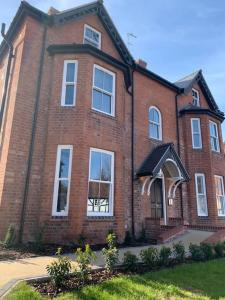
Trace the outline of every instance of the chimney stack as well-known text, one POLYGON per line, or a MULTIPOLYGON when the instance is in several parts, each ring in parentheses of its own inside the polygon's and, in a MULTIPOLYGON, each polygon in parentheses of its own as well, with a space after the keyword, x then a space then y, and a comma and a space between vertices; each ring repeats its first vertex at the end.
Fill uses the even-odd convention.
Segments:
POLYGON ((148 63, 143 60, 139 58, 136 62, 140 67, 141 65, 141 67, 146 69, 147 65, 147 64, 148 63))
POLYGON ((48 11, 48 15, 54 15, 60 12, 60 11, 54 8, 55 7, 50 7, 48 11))

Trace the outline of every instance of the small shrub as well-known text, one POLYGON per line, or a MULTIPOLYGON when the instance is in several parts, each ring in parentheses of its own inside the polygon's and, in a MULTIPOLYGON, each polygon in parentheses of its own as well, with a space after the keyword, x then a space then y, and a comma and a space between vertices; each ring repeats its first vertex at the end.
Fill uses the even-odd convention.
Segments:
POLYGON ((80 245, 83 249, 85 247, 86 237, 83 233, 80 233, 77 240, 79 247, 80 245))
POLYGON ((104 257, 105 261, 105 265, 107 272, 111 273, 113 270, 113 269, 118 261, 119 254, 118 250, 116 246, 116 237, 114 233, 113 233, 108 234, 106 241, 107 240, 108 247, 102 249, 102 253, 104 257))
POLYGON ((165 266, 169 266, 171 261, 171 256, 172 252, 170 248, 168 247, 163 246, 160 250, 159 253, 159 259, 160 265, 165 266))
POLYGON ((173 244, 173 254, 174 258, 177 263, 183 263, 185 260, 185 248, 183 244, 181 243, 183 242, 181 242, 173 244))
POLYGON ((218 243, 214 245, 214 250, 217 258, 218 257, 223 257, 224 255, 224 251, 225 247, 224 243, 218 242, 218 243))
POLYGON ((149 267, 149 268, 153 268, 157 266, 159 262, 159 258, 158 251, 156 248, 150 247, 149 248, 141 250, 140 255, 141 258, 143 263, 149 267))
POLYGON ((204 254, 202 250, 201 246, 193 244, 190 244, 189 249, 191 256, 192 260, 197 261, 203 261, 204 259, 204 254))
POLYGON ((124 265, 126 270, 129 271, 133 272, 137 270, 138 264, 138 257, 134 254, 133 254, 129 251, 128 251, 124 253, 124 257, 123 262, 124 265))
POLYGON ((131 245, 132 243, 132 237, 130 233, 130 231, 126 231, 125 235, 124 244, 127 245, 131 245))
POLYGON ((81 278, 83 281, 87 280, 88 276, 89 273, 91 269, 90 265, 92 261, 92 260, 96 259, 96 255, 95 254, 91 249, 89 245, 88 244, 84 247, 86 248, 83 250, 80 248, 77 249, 75 253, 76 257, 76 262, 77 262, 79 267, 79 271, 77 273, 81 278))
POLYGON ((142 227, 142 229, 140 233, 140 235, 138 239, 138 243, 139 242, 143 243, 146 242, 146 232, 144 227, 142 227))
POLYGON ((209 260, 213 258, 213 248, 211 244, 207 243, 201 243, 200 248, 201 246, 201 251, 203 252, 204 258, 205 260, 209 260))
POLYGON ((14 225, 10 225, 7 230, 4 241, 3 240, 3 245, 7 248, 8 248, 12 247, 15 243, 16 238, 15 229, 13 226, 14 225))
POLYGON ((43 241, 43 237, 44 227, 41 227, 37 229, 34 235, 34 242, 32 243, 32 247, 35 252, 39 252, 43 251, 44 246, 43 241))
POLYGON ((47 265, 46 270, 50 277, 52 282, 55 287, 60 287, 67 277, 71 271, 72 266, 71 264, 71 260, 67 257, 61 255, 61 248, 58 248, 57 252, 56 253, 57 257, 57 261, 53 261, 50 265, 47 265))

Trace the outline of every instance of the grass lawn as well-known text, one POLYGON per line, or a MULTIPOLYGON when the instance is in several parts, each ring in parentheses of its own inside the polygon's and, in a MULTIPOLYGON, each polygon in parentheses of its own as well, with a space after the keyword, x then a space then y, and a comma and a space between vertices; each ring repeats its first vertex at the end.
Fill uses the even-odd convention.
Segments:
MULTIPOLYGON (((130 300, 139 299, 143 300, 152 299, 166 300, 183 299, 225 299, 225 259, 219 259, 203 263, 196 263, 179 266, 172 269, 166 269, 156 272, 147 273, 143 275, 125 276, 111 280, 95 286, 88 286, 79 291, 69 292, 55 299, 59 300, 73 300, 77 299, 86 300, 112 300, 119 299, 130 300)), ((24 283, 17 286, 6 299, 9 300, 40 300, 47 299, 42 297, 25 284, 24 283)))

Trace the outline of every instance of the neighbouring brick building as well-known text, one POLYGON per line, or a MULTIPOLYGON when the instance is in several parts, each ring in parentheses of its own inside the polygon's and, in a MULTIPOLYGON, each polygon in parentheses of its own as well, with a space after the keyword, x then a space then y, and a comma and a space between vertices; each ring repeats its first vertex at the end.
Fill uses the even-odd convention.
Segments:
POLYGON ((225 228, 225 209, 224 186, 225 164, 221 127, 225 115, 219 110, 200 70, 174 83, 168 81, 148 70, 145 63, 140 60, 135 62, 118 33, 102 2, 98 1, 76 8, 60 12, 52 7, 47 14, 26 3, 22 2, 6 34, 0 47, 0 93, 2 97, 1 105, 0 166, 0 239, 11 224, 16 228, 19 240, 31 241, 38 231, 43 230, 45 242, 58 243, 75 242, 82 233, 90 243, 103 243, 108 230, 114 230, 120 242, 124 240, 125 233, 130 230, 137 238, 144 227, 149 238, 154 237, 154 230, 186 225, 206 230, 211 229, 225 228))

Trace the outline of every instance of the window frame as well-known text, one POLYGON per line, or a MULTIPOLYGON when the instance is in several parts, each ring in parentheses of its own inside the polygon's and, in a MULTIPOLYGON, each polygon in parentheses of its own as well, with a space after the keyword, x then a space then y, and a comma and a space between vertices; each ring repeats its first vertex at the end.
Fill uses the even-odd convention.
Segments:
POLYGON ((115 117, 115 104, 116 98, 115 94, 116 90, 116 74, 111 71, 100 66, 96 64, 93 65, 92 91, 92 104, 91 106, 92 110, 96 111, 109 116, 114 117, 115 117), (114 78, 113 79, 112 93, 110 93, 100 88, 95 86, 94 82, 95 78, 95 69, 97 69, 109 74, 110 75, 114 78), (111 96, 111 114, 95 108, 93 105, 94 95, 94 89, 109 96, 111 96))
POLYGON ((87 202, 87 217, 100 217, 98 216, 105 217, 113 217, 114 213, 114 187, 115 189, 114 182, 115 162, 114 158, 115 154, 114 152, 102 149, 96 148, 91 147, 89 153, 89 168, 88 183, 87 202), (109 201, 109 211, 108 213, 98 212, 89 212, 88 209, 88 204, 89 186, 89 182, 101 182, 110 183, 111 185, 111 198, 109 201), (96 152, 103 153, 110 155, 111 155, 111 181, 106 181, 96 180, 90 179, 91 171, 91 156, 92 152, 96 152))
POLYGON ((58 144, 57 149, 56 161, 55 170, 54 188, 53 195, 52 212, 52 216, 64 216, 64 217, 68 216, 69 208, 70 189, 71 181, 72 166, 73 146, 71 145, 59 145, 58 144), (58 194, 59 180, 68 180, 67 200, 66 210, 59 212, 57 212, 58 196, 58 194), (69 149, 70 151, 69 163, 68 172, 68 178, 59 178, 59 172, 61 156, 61 151, 65 149, 69 149))
POLYGON ((211 151, 215 152, 220 153, 220 142, 218 128, 218 124, 216 122, 209 120, 209 127, 210 143, 211 151), (212 149, 211 137, 212 138, 216 138, 217 144, 217 151, 216 149, 212 149), (216 131, 216 136, 211 136, 211 132, 210 127, 211 123, 214 127, 215 125, 216 131))
POLYGON ((192 141, 192 145, 193 149, 202 149, 203 147, 202 141, 201 126, 201 119, 199 118, 191 118, 191 125, 192 141), (197 148, 194 144, 194 135, 197 134, 198 134, 200 138, 200 146, 198 147, 197 148), (194 132, 193 120, 194 121, 198 121, 198 124, 199 132, 194 132))
POLYGON ((199 91, 193 88, 192 87, 192 92, 194 91, 196 94, 197 92, 198 98, 193 97, 193 93, 192 94, 192 104, 197 107, 200 107, 200 98, 199 91), (194 100, 198 100, 197 101, 198 104, 196 105, 194 104, 194 100))
POLYGON ((62 87, 61 98, 61 106, 64 107, 72 107, 76 105, 76 101, 77 85, 77 81, 78 65, 78 61, 76 60, 64 60, 63 71, 62 87), (71 104, 66 104, 65 98, 66 94, 66 86, 69 85, 74 85, 74 92, 73 103, 71 104), (67 65, 70 63, 74 63, 75 65, 75 71, 74 78, 74 82, 68 82, 66 81, 67 71, 67 65))
POLYGON ((93 42, 93 41, 89 39, 89 38, 85 36, 86 28, 88 28, 93 31, 99 35, 99 43, 98 47, 97 47, 93 45, 90 46, 92 46, 100 50, 101 50, 101 32, 100 32, 91 26, 87 24, 84 24, 83 40, 83 44, 88 44, 86 43, 85 43, 85 39, 89 40, 92 44, 93 42))
POLYGON ((224 182, 224 177, 220 175, 214 175, 215 181, 216 198, 217 204, 217 212, 219 217, 225 217, 225 211, 224 214, 220 214, 218 208, 218 197, 222 197, 220 196, 224 197, 224 203, 225 201, 225 197, 224 182), (221 180, 222 186, 222 190, 223 194, 221 195, 217 194, 216 183, 216 179, 217 179, 221 180))
POLYGON ((196 197, 197 211, 198 217, 208 217, 208 202, 207 198, 206 181, 205 174, 203 173, 195 173, 195 187, 196 197), (207 213, 205 214, 200 213, 199 210, 198 197, 199 195, 203 195, 205 196, 206 206, 207 213), (203 186, 204 194, 199 194, 198 191, 198 184, 197 179, 198 177, 202 177, 203 179, 203 186))
POLYGON ((148 112, 148 118, 149 134, 149 138, 154 140, 161 141, 162 141, 162 120, 161 111, 155 106, 150 106, 148 112), (151 133, 150 126, 151 123, 155 125, 159 126, 159 138, 151 137, 151 133), (155 109, 158 112, 159 116, 159 123, 157 123, 153 121, 151 121, 149 117, 151 109, 155 109))

